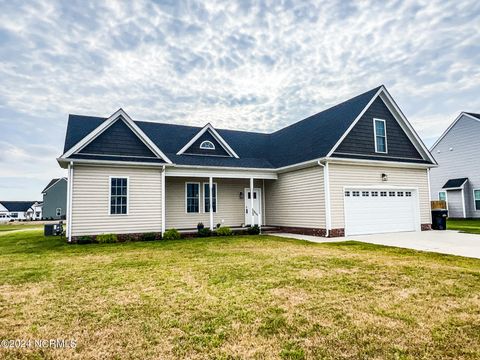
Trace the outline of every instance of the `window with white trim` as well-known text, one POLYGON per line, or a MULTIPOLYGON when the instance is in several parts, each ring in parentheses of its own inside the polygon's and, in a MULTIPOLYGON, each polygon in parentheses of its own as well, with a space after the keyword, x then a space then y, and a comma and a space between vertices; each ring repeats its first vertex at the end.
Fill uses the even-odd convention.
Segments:
POLYGON ((128 178, 124 177, 111 177, 110 180, 110 215, 126 215, 128 212, 128 178))
POLYGON ((396 195, 395 191, 390 191, 389 194, 390 197, 395 197, 395 193, 396 195))
POLYGON ((447 196, 446 191, 440 191, 438 194, 438 200, 443 201, 447 201, 447 196))
POLYGON ((360 192, 358 191, 352 191, 352 195, 355 197, 356 197, 360 196, 360 192))
POLYGON ((189 213, 199 213, 200 188, 200 184, 198 183, 186 183, 186 212, 189 213))
POLYGON ((350 191, 345 191, 345 197, 349 197, 350 195, 350 191))
POLYGON ((378 191, 372 191, 371 193, 372 197, 378 197, 378 191))
POLYGON ((387 153, 387 144, 386 125, 386 121, 381 119, 374 119, 374 124, 375 146, 375 152, 380 153, 387 153))
POLYGON ((476 211, 480 211, 480 189, 475 189, 474 192, 474 201, 475 209, 476 211))
POLYGON ((200 145, 200 149, 213 150, 215 150, 215 146, 212 141, 204 140, 200 145))
POLYGON ((385 191, 381 191, 380 194, 381 197, 386 197, 387 196, 387 192, 385 191))
POLYGON ((56 215, 57 217, 62 215, 61 214, 62 209, 60 208, 56 208, 56 215))
POLYGON ((405 191, 405 196, 407 197, 411 197, 412 196, 412 192, 411 191, 407 191, 406 193, 405 191))
POLYGON ((16 212, 12 212, 14 213, 10 213, 10 218, 18 218, 18 213, 16 212))
MULTIPOLYGON (((209 187, 209 183, 204 183, 204 212, 210 212, 210 197, 209 192, 210 194, 209 187)), ((212 204, 213 212, 216 212, 217 208, 217 184, 213 182, 212 187, 212 191, 213 195, 212 200, 212 204)))

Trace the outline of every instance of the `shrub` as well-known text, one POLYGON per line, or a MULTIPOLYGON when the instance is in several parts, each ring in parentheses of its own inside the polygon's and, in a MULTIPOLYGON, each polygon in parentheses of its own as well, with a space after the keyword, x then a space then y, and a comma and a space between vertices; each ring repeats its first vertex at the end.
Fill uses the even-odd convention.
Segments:
POLYGON ((204 228, 204 224, 201 222, 200 221, 197 225, 197 230, 200 230, 204 228))
POLYGON ((254 225, 254 226, 249 228, 248 231, 249 234, 252 235, 258 235, 260 233, 260 229, 258 225, 254 225))
POLYGON ((170 230, 166 230, 163 236, 163 239, 166 240, 177 240, 181 239, 181 234, 175 229, 168 229, 170 230))
POLYGON ((96 236, 96 241, 99 243, 114 243, 118 241, 117 236, 116 234, 102 234, 96 236))
POLYGON ((221 227, 221 224, 219 223, 217 223, 216 226, 217 229, 221 227))
POLYGON ((81 236, 77 241, 78 244, 90 244, 95 242, 93 237, 91 236, 81 236))
POLYGON ((148 232, 150 233, 145 233, 141 234, 140 239, 142 241, 152 241, 156 240, 156 233, 152 232, 148 232))
POLYGON ((198 230, 198 236, 201 237, 208 237, 212 235, 212 231, 208 228, 203 228, 198 230))
POLYGON ((232 235, 232 231, 229 227, 223 226, 224 227, 219 227, 216 232, 218 236, 228 236, 232 235))

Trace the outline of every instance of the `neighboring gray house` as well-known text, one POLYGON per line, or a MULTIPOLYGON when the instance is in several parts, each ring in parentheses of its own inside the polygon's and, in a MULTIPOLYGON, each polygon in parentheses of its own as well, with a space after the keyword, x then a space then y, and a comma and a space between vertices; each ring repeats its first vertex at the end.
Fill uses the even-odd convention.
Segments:
POLYGON ((66 219, 67 197, 67 178, 55 178, 57 179, 52 179, 42 192, 43 198, 43 219, 66 219))
POLYGON ((121 108, 108 118, 73 115, 69 116, 63 154, 57 159, 61 167, 68 169, 67 228, 69 242, 85 235, 96 235, 104 233, 133 234, 164 231, 170 228, 194 232, 199 221, 212 229, 218 224, 234 227, 254 225, 276 226, 283 231, 330 237, 371 233, 426 230, 431 228, 431 219, 428 171, 437 164, 384 86, 380 86, 303 120, 271 133, 216 129, 210 124, 198 127, 132 120, 121 108))
POLYGON ((480 127, 480 114, 462 112, 440 137, 432 147, 431 152, 438 163, 439 167, 431 169, 431 196, 433 200, 446 200, 450 218, 480 218, 480 127))

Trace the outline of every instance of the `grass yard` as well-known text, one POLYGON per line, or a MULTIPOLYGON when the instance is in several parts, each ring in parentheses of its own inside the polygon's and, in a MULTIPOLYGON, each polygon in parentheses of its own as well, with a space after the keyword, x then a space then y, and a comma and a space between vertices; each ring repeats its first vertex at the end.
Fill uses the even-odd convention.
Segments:
POLYGON ((452 230, 456 230, 467 233, 480 234, 480 219, 448 219, 447 222, 447 229, 452 230))
POLYGON ((20 230, 24 230, 29 229, 27 230, 36 229, 43 229, 43 225, 44 224, 32 222, 34 223, 27 222, 29 223, 1 223, 0 226, 0 233, 5 231, 20 230))
POLYGON ((77 339, 76 349, 0 349, 1 359, 36 358, 199 359, 306 359, 348 359, 478 359, 480 355, 480 260, 369 245, 354 242, 317 244, 266 236, 195 239, 176 241, 91 245, 67 245, 57 238, 44 238, 39 231, 0 234, 0 339, 77 339))

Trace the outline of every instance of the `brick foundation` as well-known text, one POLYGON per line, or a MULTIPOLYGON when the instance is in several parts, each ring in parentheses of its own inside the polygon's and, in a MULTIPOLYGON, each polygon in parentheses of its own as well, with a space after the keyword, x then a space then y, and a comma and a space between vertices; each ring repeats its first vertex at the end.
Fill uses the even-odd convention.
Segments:
POLYGON ((329 235, 329 237, 344 237, 345 235, 345 229, 343 228, 338 228, 334 229, 331 229, 329 235))
MULTIPOLYGON (((143 239, 143 235, 146 233, 131 233, 127 234, 116 234, 118 242, 137 241, 142 241, 143 239)), ((94 241, 95 241, 97 235, 85 235, 83 236, 72 236, 72 243, 76 243, 83 238, 89 238, 94 241)), ((155 232, 155 239, 153 240, 161 240, 162 236, 160 232, 155 232)))
POLYGON ((421 224, 421 231, 425 231, 432 230, 432 225, 430 224, 421 224))
POLYGON ((315 236, 324 237, 326 236, 326 230, 321 228, 310 228, 296 227, 274 226, 277 229, 281 232, 284 232, 298 234, 315 236))

